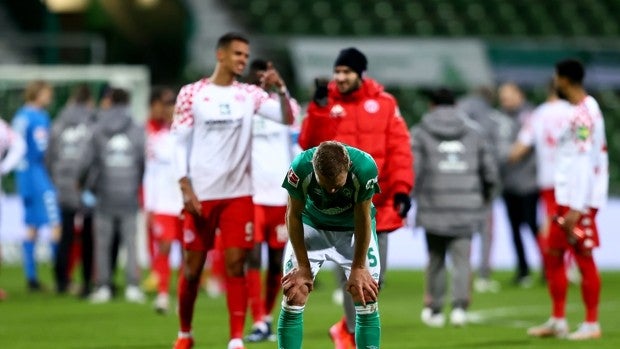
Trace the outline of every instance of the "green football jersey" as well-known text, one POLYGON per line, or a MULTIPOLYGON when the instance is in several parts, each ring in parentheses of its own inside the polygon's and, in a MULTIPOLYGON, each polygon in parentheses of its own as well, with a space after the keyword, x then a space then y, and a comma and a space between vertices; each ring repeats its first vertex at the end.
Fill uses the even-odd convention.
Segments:
MULTIPOLYGON (((378 184, 378 170, 374 159, 368 154, 354 147, 346 146, 352 165, 349 171, 345 185, 335 193, 329 194, 319 185, 315 176, 312 164, 312 158, 317 148, 312 148, 301 153, 295 157, 281 187, 286 189, 291 197, 305 202, 305 207, 302 216, 303 223, 307 224, 317 229, 337 231, 349 231, 354 229, 354 205, 372 198, 374 194, 380 192, 378 184)), ((371 209, 372 218, 374 219, 376 211, 373 205, 371 209)))

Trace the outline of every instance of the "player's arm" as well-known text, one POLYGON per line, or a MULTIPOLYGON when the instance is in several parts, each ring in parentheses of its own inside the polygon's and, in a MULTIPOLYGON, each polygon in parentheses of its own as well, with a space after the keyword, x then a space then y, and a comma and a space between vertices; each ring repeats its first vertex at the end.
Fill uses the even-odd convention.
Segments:
POLYGON ((515 143, 512 144, 507 155, 507 161, 510 163, 516 163, 520 161, 527 155, 532 151, 534 145, 535 133, 536 124, 532 121, 535 119, 531 117, 526 120, 526 122, 519 132, 515 143))
POLYGON ((282 280, 282 289, 287 301, 290 305, 301 305, 305 304, 309 293, 313 288, 313 278, 307 251, 304 240, 304 235, 302 217, 302 213, 305 205, 304 201, 293 197, 289 195, 286 217, 286 222, 289 234, 289 240, 293 249, 298 265, 284 276, 282 280))
POLYGON ((386 167, 384 175, 388 176, 388 187, 384 188, 393 199, 395 209, 402 218, 406 217, 407 213, 411 207, 409 194, 411 193, 414 183, 415 176, 413 170, 413 154, 410 147, 411 143, 410 134, 397 106, 394 100, 394 109, 393 116, 390 117, 386 134, 386 154, 390 154, 386 163, 386 167))
POLYGON ((351 273, 347 285, 347 289, 353 297, 354 301, 366 305, 366 302, 373 302, 377 300, 378 292, 378 284, 372 277, 366 266, 366 260, 372 232, 371 204, 371 200, 369 199, 355 204, 354 209, 354 253, 351 268, 351 273))
POLYGON ((513 163, 519 162, 525 156, 530 153, 533 147, 531 145, 527 145, 517 140, 512 146, 508 155, 508 162, 513 163))
POLYGON ((25 154, 26 150, 26 145, 24 139, 17 133, 11 130, 7 124, 6 128, 8 141, 8 149, 7 153, 4 157, 0 163, 0 174, 4 175, 14 169, 25 154))
POLYGON ((283 80, 277 71, 273 66, 271 62, 268 62, 266 71, 261 78, 261 87, 265 90, 274 89, 278 91, 279 101, 277 112, 273 110, 271 99, 267 98, 262 98, 262 102, 259 107, 257 113, 282 124, 289 125, 293 124, 294 120, 293 109, 291 105, 289 92, 283 80))

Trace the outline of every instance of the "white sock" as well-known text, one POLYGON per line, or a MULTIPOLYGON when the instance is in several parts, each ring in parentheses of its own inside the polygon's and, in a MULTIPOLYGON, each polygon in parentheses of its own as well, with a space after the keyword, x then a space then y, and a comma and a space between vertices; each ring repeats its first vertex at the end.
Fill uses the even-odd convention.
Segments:
POLYGON ((179 331, 178 334, 178 338, 191 338, 192 336, 192 335, 191 331, 187 332, 179 331))

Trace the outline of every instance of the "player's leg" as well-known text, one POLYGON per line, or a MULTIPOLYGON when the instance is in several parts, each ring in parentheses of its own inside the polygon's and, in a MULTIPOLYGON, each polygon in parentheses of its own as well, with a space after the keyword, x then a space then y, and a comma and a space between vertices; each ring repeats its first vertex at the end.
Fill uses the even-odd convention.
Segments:
MULTIPOLYGON (((283 297, 279 318, 277 332, 278 348, 283 349, 298 349, 302 348, 303 336, 303 315, 307 298, 292 302, 283 297)), ((320 250, 329 244, 324 235, 317 230, 307 225, 304 225, 304 239, 311 268, 314 278, 325 261, 324 254, 320 250)), ((293 270, 297 265, 297 261, 292 247, 289 241, 285 247, 283 261, 283 274, 285 275, 293 270)))
POLYGON ((87 296, 91 291, 93 276, 93 216, 92 212, 83 212, 83 222, 80 236, 81 248, 82 274, 82 285, 81 296, 87 296))
POLYGON ((122 241, 126 251, 125 277, 126 281, 125 295, 125 299, 130 302, 139 303, 145 303, 145 296, 139 286, 140 278, 140 270, 138 262, 136 242, 137 228, 137 215, 135 212, 123 215, 120 219, 120 229, 122 241))
POLYGON ((471 236, 464 236, 451 239, 448 246, 448 251, 453 266, 451 275, 452 299, 452 310, 450 316, 450 323, 454 326, 462 326, 466 324, 467 320, 466 312, 470 302, 471 296, 470 292, 471 278, 471 264, 470 260, 471 240, 471 236))
POLYGON ((511 229, 513 245, 517 259, 517 266, 514 279, 514 283, 519 286, 523 280, 526 286, 529 276, 529 267, 526 258, 520 229, 521 223, 525 220, 523 211, 525 207, 523 196, 511 193, 504 193, 504 199, 511 229))
POLYGON ((267 225, 266 206, 254 205, 254 245, 247 255, 247 270, 246 274, 248 293, 248 300, 253 322, 251 334, 246 337, 246 341, 255 342, 266 340, 268 335, 269 330, 263 318, 265 314, 264 305, 262 295, 263 290, 261 273, 262 251, 262 247, 265 240, 267 225))
POLYGON ((61 228, 61 234, 54 264, 54 272, 56 283, 56 291, 61 294, 66 292, 69 282, 69 265, 72 253, 74 230, 74 222, 76 211, 72 209, 65 208, 61 210, 62 221, 61 228))
POLYGON ((112 216, 99 212, 95 212, 94 216, 94 220, 97 231, 94 235, 94 248, 96 276, 95 284, 96 288, 93 294, 90 295, 90 301, 96 303, 101 303, 109 301, 112 295, 110 287, 111 265, 111 254, 112 244, 114 237, 114 220, 112 216))
POLYGON ((172 243, 176 237, 180 235, 182 228, 180 220, 178 216, 153 214, 152 219, 152 238, 155 245, 152 270, 158 275, 157 286, 157 297, 154 304, 156 312, 163 313, 167 312, 169 305, 169 285, 171 270, 169 262, 169 256, 172 243))
POLYGON ((243 348, 243 331, 245 323, 248 302, 247 295, 247 287, 245 273, 245 268, 248 251, 253 247, 253 202, 250 196, 246 197, 224 200, 223 207, 219 219, 226 266, 226 274, 227 306, 229 313, 230 336, 229 349, 243 348))
POLYGON ((422 321, 429 326, 436 327, 440 327, 444 325, 445 320, 443 314, 443 308, 447 285, 445 264, 446 260, 447 243, 448 239, 444 236, 438 235, 427 231, 425 235, 428 255, 428 262, 425 273, 425 277, 424 308, 421 315, 422 321))
POLYGON ((37 267, 35 257, 35 244, 37 236, 37 230, 43 221, 42 217, 43 213, 43 209, 41 201, 34 195, 24 196, 22 200, 24 207, 24 220, 26 227, 26 234, 22 243, 22 249, 23 267, 28 289, 31 291, 38 291, 42 289, 41 285, 38 278, 37 267))

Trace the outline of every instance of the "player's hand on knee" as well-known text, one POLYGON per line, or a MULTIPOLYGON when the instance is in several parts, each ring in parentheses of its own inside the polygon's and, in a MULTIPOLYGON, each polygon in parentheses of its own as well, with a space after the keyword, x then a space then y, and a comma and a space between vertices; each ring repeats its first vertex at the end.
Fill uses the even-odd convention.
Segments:
POLYGON ((366 305, 367 302, 376 302, 378 298, 379 290, 378 282, 372 278, 369 272, 366 268, 352 268, 351 273, 347 282, 346 288, 353 298, 354 302, 366 305))
POLYGON ((313 278, 310 270, 295 268, 282 278, 282 290, 287 303, 290 305, 305 305, 309 295, 313 288, 313 278))

